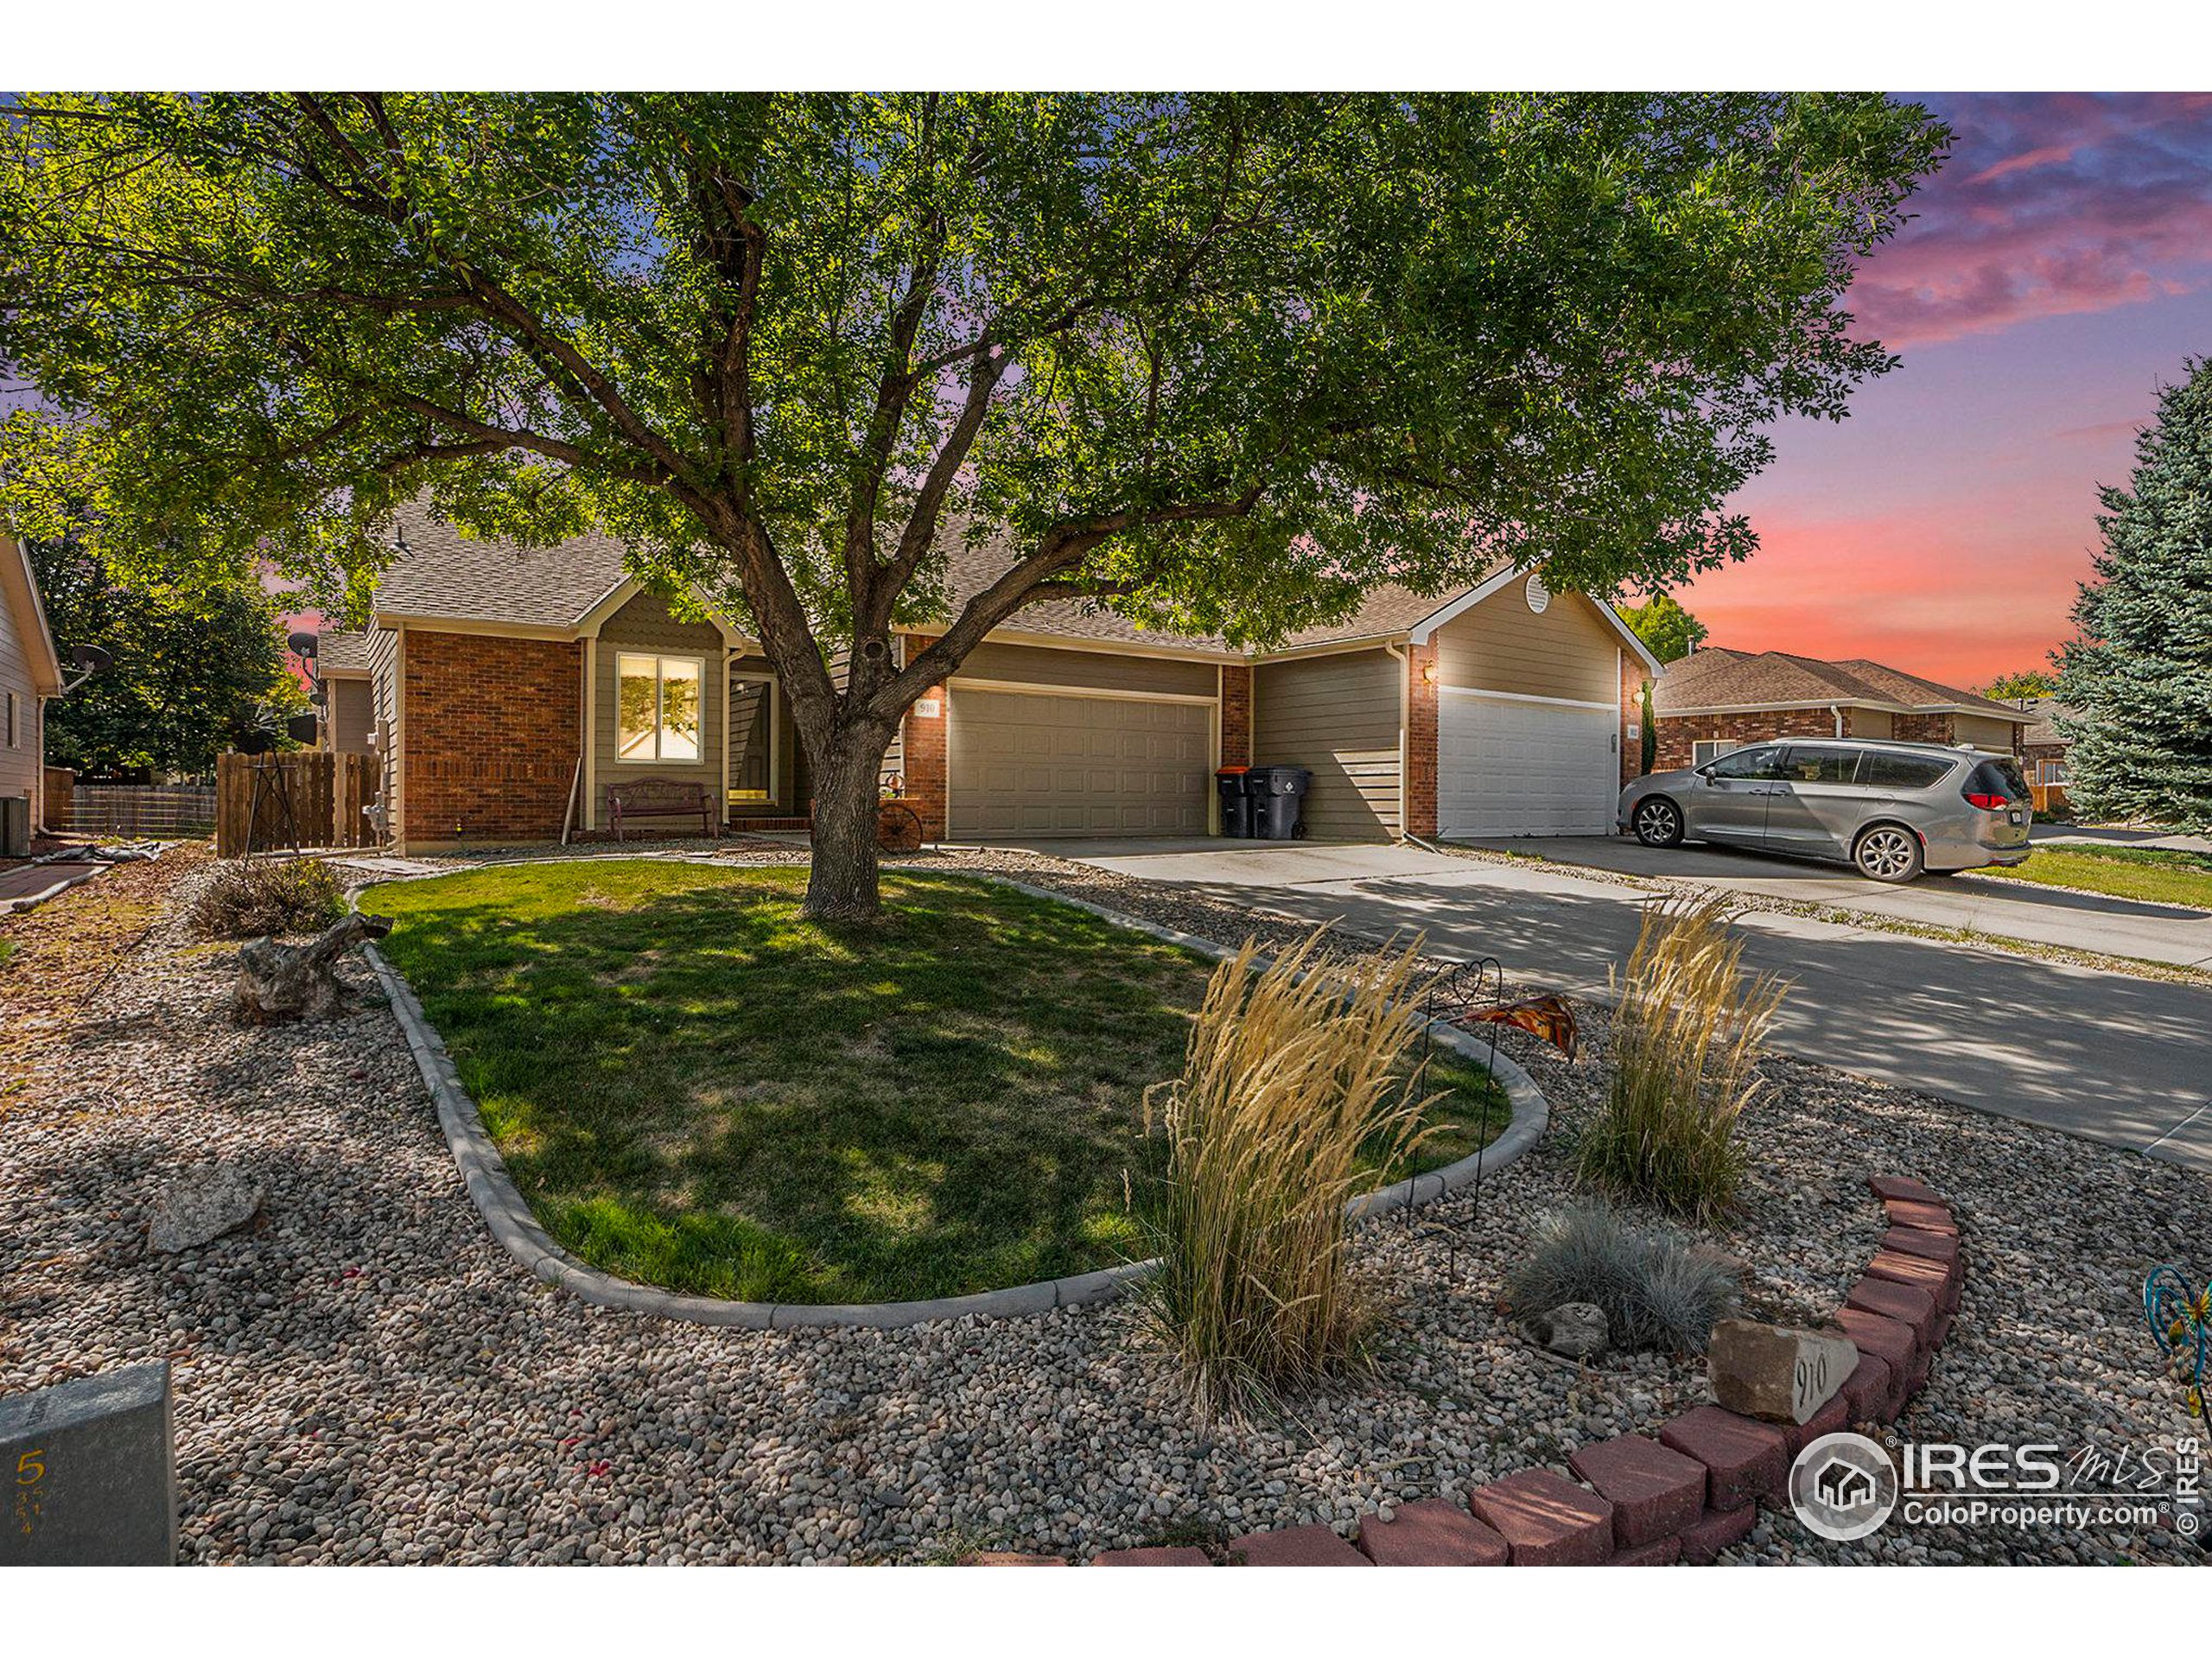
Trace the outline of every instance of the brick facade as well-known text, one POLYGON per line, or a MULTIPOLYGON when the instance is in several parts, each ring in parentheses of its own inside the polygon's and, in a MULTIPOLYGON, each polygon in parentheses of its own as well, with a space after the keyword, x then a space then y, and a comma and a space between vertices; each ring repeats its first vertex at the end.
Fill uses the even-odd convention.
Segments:
POLYGON ((1438 833, 1439 729, 1438 649, 1433 642, 1426 645, 1410 645, 1407 647, 1408 707, 1405 760, 1406 833, 1417 837, 1433 838, 1438 833))
POLYGON ((1686 768, 1694 765, 1694 745, 1698 741, 1720 741, 1733 747, 1782 737, 1831 738, 1835 734, 1834 716, 1825 707, 1724 715, 1663 717, 1657 720, 1658 744, 1653 769, 1662 771, 1686 768))
POLYGON ((563 830, 579 752, 581 645, 575 643, 410 630, 404 634, 402 663, 405 772, 402 789, 405 838, 410 846, 468 841, 504 842, 556 841, 563 830))
POLYGON ((1894 718, 1893 736, 1901 741, 1947 744, 1954 741, 1954 717, 1948 714, 1899 714, 1894 718))
MULTIPOLYGON (((903 721, 901 747, 906 803, 922 822, 924 837, 935 842, 947 834, 947 739, 949 704, 945 685, 931 685, 908 709, 903 721), (921 713, 924 703, 934 703, 934 716, 921 713)), ((933 641, 931 636, 906 636, 904 661, 910 661, 933 641)))
POLYGON ((1252 764, 1252 670, 1247 665, 1224 665, 1221 670, 1220 732, 1220 765, 1224 766, 1252 764))

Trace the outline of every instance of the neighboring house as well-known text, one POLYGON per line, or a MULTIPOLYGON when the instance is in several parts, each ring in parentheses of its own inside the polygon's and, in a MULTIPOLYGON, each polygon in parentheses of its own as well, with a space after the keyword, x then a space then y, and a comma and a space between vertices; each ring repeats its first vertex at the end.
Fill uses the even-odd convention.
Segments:
POLYGON ((2050 696, 2021 699, 2019 706, 2031 722, 2023 728, 2021 753, 2031 785, 2063 788, 2068 781, 2067 761, 2072 741, 2054 724, 2058 719, 2072 719, 2074 710, 2050 696))
POLYGON ((362 632, 322 632, 318 639, 315 675, 326 699, 318 716, 318 747, 342 753, 372 753, 376 748, 373 680, 370 654, 371 635, 362 632))
POLYGON ((1694 766, 1745 744, 1781 737, 1848 736, 1959 744, 2018 755, 2022 732, 2032 718, 2019 709, 1864 659, 1832 662, 1774 652, 1752 653, 1706 646, 1665 666, 1654 690, 1657 771, 1694 766))
MULTIPOLYGON (((1637 687, 1658 665, 1611 609, 1510 570, 1454 596, 1379 590, 1344 625, 1306 632, 1276 651, 1250 654, 1220 640, 1160 634, 1079 601, 1027 607, 911 709, 885 763, 933 839, 1204 835, 1217 827, 1217 766, 1287 761, 1314 770, 1306 821, 1321 838, 1607 833, 1632 747, 1624 739, 1637 687)), ((734 826, 804 828, 810 809, 806 763, 774 674, 753 640, 712 613, 684 617, 625 575, 619 545, 590 537, 539 551, 465 539, 417 511, 402 515, 403 556, 384 575, 365 646, 392 837, 414 850, 462 840, 544 841, 605 827, 607 785, 629 777, 705 782, 734 826)), ((948 583, 955 607, 996 575, 1007 560, 988 548, 954 553, 948 583)), ((920 630, 899 640, 906 657, 932 636, 920 630)))
POLYGON ((63 691, 60 660, 45 616, 29 559, 15 540, 0 531, 0 798, 25 799, 22 834, 35 836, 44 822, 43 703, 63 691))

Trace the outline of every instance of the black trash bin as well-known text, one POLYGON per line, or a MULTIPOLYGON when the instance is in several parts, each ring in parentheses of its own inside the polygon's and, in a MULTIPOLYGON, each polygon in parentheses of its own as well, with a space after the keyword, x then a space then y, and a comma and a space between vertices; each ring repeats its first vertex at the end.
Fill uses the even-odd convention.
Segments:
POLYGON ((1313 774, 1309 769, 1292 765, 1253 767, 1246 775, 1246 787, 1251 798, 1253 835, 1259 839, 1282 840, 1303 837, 1304 830, 1301 821, 1302 801, 1309 791, 1313 774))
POLYGON ((1253 837, 1252 802, 1246 785, 1250 768, 1243 766, 1224 766, 1216 772, 1217 787, 1220 798, 1222 836, 1231 838, 1249 838, 1253 837))

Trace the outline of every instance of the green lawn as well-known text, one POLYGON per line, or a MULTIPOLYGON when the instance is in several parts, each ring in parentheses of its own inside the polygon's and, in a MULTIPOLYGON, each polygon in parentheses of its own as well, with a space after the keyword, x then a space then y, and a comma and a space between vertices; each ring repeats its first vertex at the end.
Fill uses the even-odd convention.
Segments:
POLYGON ((2138 900, 2212 909, 2212 857, 2183 851, 2120 846, 2039 845, 2024 864, 2007 868, 1989 868, 1978 874, 2044 885, 2079 889, 2138 900))
MULTIPOLYGON (((546 1228, 578 1255, 625 1278, 742 1300, 841 1302, 957 1294, 1110 1265, 1143 1252, 1136 1215, 1161 1160, 1160 1141, 1141 1130, 1144 1086, 1176 1074, 1209 966, 1182 950, 989 883, 936 874, 886 874, 887 919, 869 928, 823 928, 798 917, 804 874, 625 860, 502 868, 372 890, 362 906, 396 920, 385 950, 416 989, 524 1195, 546 1228)), ((1453 1090, 1432 1118, 1471 1127, 1487 1095, 1492 1135, 1509 1116, 1502 1095, 1479 1067, 1438 1063, 1427 1086, 1453 1090)), ((1421 1147, 1422 1170, 1463 1157, 1478 1143, 1471 1128, 1452 1127, 1421 1147)))

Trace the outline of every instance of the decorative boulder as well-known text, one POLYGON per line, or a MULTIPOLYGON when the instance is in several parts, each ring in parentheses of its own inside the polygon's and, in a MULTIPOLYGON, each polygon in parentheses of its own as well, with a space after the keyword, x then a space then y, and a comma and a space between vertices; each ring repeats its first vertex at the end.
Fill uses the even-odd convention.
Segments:
POLYGON ((197 1248, 246 1224, 258 1211, 263 1201, 263 1189, 234 1165, 204 1166, 186 1171, 154 1201, 148 1236, 149 1248, 171 1254, 197 1248))
POLYGON ((1708 1376, 1717 1403, 1738 1415, 1802 1425, 1839 1393, 1859 1364, 1859 1349, 1849 1337, 1833 1332, 1817 1332, 1728 1319, 1714 1324, 1707 1351, 1708 1376))
POLYGON ((1610 1337, 1608 1320, 1603 1310, 1592 1303, 1566 1303, 1529 1319, 1525 1325, 1532 1339, 1550 1351, 1579 1359, 1591 1357, 1605 1349, 1610 1337))

